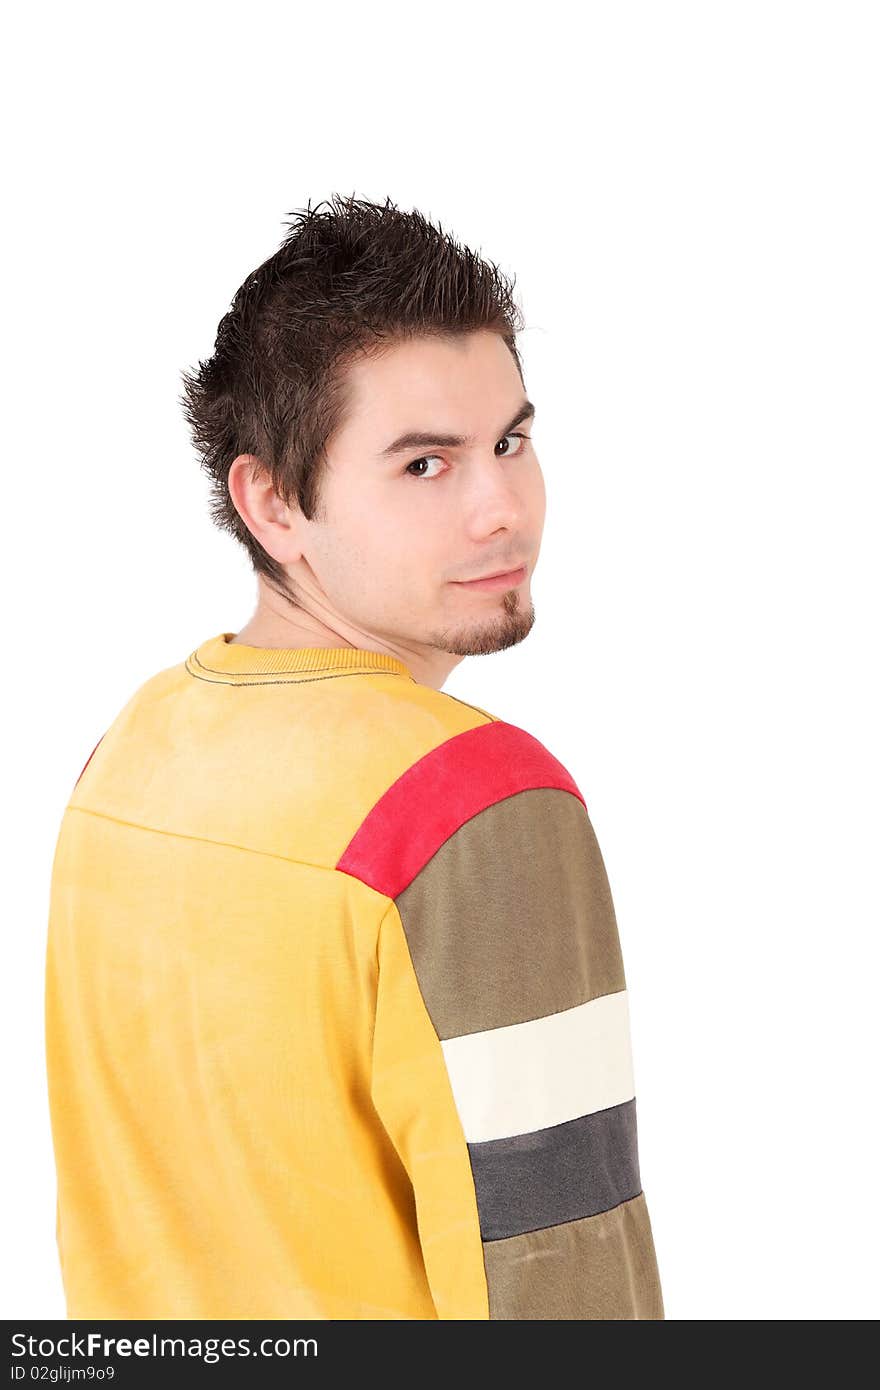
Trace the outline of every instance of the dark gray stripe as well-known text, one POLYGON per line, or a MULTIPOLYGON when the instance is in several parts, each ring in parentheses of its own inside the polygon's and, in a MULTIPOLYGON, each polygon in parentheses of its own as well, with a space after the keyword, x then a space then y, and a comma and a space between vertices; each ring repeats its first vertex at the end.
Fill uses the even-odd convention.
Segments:
POLYGON ((560 1124, 521 1135, 468 1144, 473 1171, 482 1240, 493 1241, 601 1213, 641 1193, 638 1155, 636 1103, 635 1099, 560 1124))

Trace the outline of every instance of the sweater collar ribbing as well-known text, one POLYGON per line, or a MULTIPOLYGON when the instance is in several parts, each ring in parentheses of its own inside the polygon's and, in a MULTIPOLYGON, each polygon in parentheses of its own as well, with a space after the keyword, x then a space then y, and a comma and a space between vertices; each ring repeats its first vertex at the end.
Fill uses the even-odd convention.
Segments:
POLYGON ((184 663, 191 674, 205 679, 229 683, 266 682, 279 675, 306 677, 324 674, 347 674, 378 672, 403 675, 414 681, 411 671, 401 659, 386 653, 350 647, 329 648, 307 647, 286 649, 257 647, 231 642, 234 633, 222 632, 204 642, 193 651, 184 663))

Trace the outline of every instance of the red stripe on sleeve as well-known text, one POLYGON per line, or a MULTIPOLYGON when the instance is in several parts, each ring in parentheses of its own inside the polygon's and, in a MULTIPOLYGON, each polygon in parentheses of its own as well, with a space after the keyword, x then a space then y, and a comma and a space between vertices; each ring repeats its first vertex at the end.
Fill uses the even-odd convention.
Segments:
POLYGON ((533 735, 500 719, 450 737, 407 769, 370 810, 335 866, 391 898, 399 895, 450 835, 481 810, 508 796, 527 789, 552 787, 568 791, 587 804, 568 770, 533 735))

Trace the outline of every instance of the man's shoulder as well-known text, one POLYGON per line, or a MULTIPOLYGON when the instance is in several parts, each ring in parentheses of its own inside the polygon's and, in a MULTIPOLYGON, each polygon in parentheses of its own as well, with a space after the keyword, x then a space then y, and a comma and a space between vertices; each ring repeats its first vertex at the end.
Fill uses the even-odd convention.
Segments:
POLYGON ((456 728, 440 723, 428 744, 404 759, 404 765, 371 804, 335 867, 360 879, 389 897, 395 898, 441 848, 465 827, 470 825, 469 840, 482 843, 485 836, 473 836, 477 821, 504 803, 505 810, 497 824, 513 815, 520 828, 538 820, 549 826, 560 807, 562 818, 570 819, 576 802, 585 813, 585 800, 572 774, 541 740, 523 728, 441 692, 431 691, 429 695, 415 697, 422 710, 435 710, 439 719, 450 720, 451 710, 443 701, 455 701, 482 718, 455 718, 456 728))
POLYGON ((76 798, 79 794, 80 782, 88 766, 93 777, 97 765, 113 757, 117 745, 127 745, 134 735, 136 739, 150 712, 167 704, 179 692, 186 688, 186 674, 184 662, 180 662, 164 667, 145 678, 131 690, 114 714, 104 720, 99 737, 76 779, 72 794, 76 798))

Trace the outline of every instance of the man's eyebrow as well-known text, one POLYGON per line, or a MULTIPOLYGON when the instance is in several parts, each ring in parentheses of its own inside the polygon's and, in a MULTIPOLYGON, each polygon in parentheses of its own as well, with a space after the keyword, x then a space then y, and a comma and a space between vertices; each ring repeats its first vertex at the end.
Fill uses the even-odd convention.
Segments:
MULTIPOLYGON (((384 459, 409 450, 436 447, 454 448, 471 446, 474 442, 473 438, 454 435, 437 434, 423 431, 410 431, 400 435, 381 451, 379 458, 384 459)), ((535 407, 530 401, 525 400, 515 416, 498 434, 499 439, 513 431, 519 424, 535 416, 535 407)))

